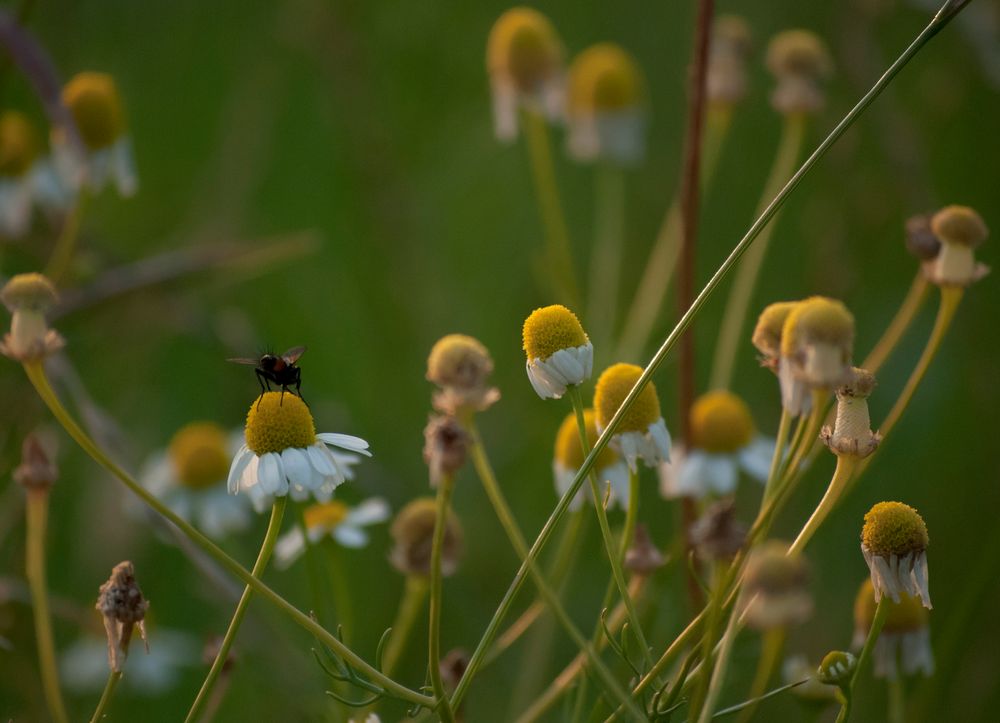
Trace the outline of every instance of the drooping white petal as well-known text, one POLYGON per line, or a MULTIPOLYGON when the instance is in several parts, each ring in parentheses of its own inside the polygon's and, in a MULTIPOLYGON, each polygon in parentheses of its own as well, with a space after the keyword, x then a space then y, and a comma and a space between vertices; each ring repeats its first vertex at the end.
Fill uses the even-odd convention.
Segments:
POLYGON ((778 362, 778 375, 782 398, 782 407, 793 416, 799 416, 809 412, 811 405, 811 393, 805 382, 797 378, 793 371, 791 360, 783 355, 778 362))
POLYGON ((284 474, 280 456, 276 453, 267 453, 260 457, 258 468, 258 478, 264 492, 276 496, 285 496, 288 492, 288 484, 284 474))
POLYGON ((282 465, 286 476, 293 491, 312 488, 311 482, 313 471, 305 451, 290 446, 281 452, 282 465))
POLYGON ((5 177, 0 179, 0 231, 4 236, 17 238, 27 232, 31 217, 32 199, 31 187, 28 178, 24 177, 11 178, 5 177))
POLYGON ((688 494, 700 498, 710 494, 721 495, 729 494, 735 490, 737 478, 737 467, 735 459, 729 455, 724 455, 708 453, 702 450, 693 450, 688 455, 685 463, 680 472, 679 484, 682 489, 689 490, 688 494))
MULTIPOLYGON (((305 449, 307 455, 310 463, 315 471, 319 474, 320 478, 325 478, 329 477, 336 478, 339 474, 334 460, 326 454, 326 448, 321 445, 313 445, 305 449)), ((317 479, 313 476, 312 483, 313 487, 317 486, 317 479)), ((322 479, 318 480, 321 484, 322 479)))
POLYGON ((628 466, 623 460, 619 460, 614 463, 598 471, 598 479, 609 484, 612 491, 609 507, 613 507, 616 503, 623 509, 628 509, 630 502, 630 478, 628 466))
POLYGON ((110 149, 111 157, 111 172, 120 195, 127 198, 132 196, 138 191, 138 176, 136 170, 131 140, 128 135, 124 135, 113 144, 110 149))
POLYGON ((775 443, 773 439, 758 436, 745 447, 737 452, 740 465, 748 475, 761 482, 766 482, 770 472, 770 467, 774 451, 775 443))
MULTIPOLYGON (((569 469, 558 460, 553 460, 553 475, 555 488, 557 495, 561 498, 570 488, 575 480, 576 470, 569 469)), ((578 510, 582 505, 588 495, 589 485, 585 481, 569 504, 569 509, 573 511, 578 510)))
POLYGON ((518 95, 516 90, 508 80, 495 74, 490 79, 495 136, 502 142, 512 142, 518 136, 518 95))
POLYGON ((360 548, 365 546, 368 541, 368 534, 362 529, 346 523, 346 521, 336 527, 333 532, 334 537, 338 543, 345 547, 352 548, 360 548))
POLYGON ((317 439, 327 444, 345 449, 371 457, 372 455, 369 449, 369 443, 365 440, 355 436, 335 433, 320 433, 316 435, 317 439))
POLYGON ((227 480, 227 486, 228 490, 231 494, 235 494, 239 491, 241 479, 252 460, 257 457, 245 444, 240 447, 235 456, 231 465, 227 480))
POLYGON ((382 523, 389 519, 391 515, 391 510, 387 502, 381 498, 376 497, 367 499, 349 511, 344 520, 344 523, 354 526, 361 527, 382 523))

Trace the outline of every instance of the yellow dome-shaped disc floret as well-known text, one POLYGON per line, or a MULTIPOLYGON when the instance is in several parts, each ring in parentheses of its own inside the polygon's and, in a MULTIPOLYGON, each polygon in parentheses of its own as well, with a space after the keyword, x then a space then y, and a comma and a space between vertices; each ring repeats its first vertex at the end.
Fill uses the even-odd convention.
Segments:
POLYGON ((57 292, 49 279, 41 274, 33 272, 15 275, 7 282, 0 293, 0 299, 11 312, 18 310, 25 310, 42 312, 54 305, 58 300, 57 292))
POLYGON ((642 104, 645 96, 645 83, 638 65, 632 55, 613 43, 600 43, 581 52, 570 65, 568 88, 568 107, 572 114, 595 114, 633 108, 642 104))
POLYGON ((259 456, 269 453, 279 453, 288 448, 307 448, 316 442, 315 426, 311 413, 303 400, 294 394, 272 391, 264 394, 252 404, 248 413, 245 431, 247 446, 259 456))
POLYGON ((489 352, 483 344, 473 337, 461 334, 448 334, 434 344, 428 357, 426 379, 442 387, 455 387, 461 389, 469 389, 476 388, 484 384, 487 377, 493 372, 493 362, 489 352))
MULTIPOLYGON (((570 413, 563 421, 558 431, 555 444, 555 459, 567 469, 576 470, 582 466, 585 458, 581 445, 575 413, 570 413)), ((620 456, 609 446, 605 446, 597 458, 594 465, 594 470, 601 470, 615 463, 620 456)), ((596 415, 593 409, 584 409, 584 417, 588 439, 592 445, 599 436, 596 426, 596 415)))
POLYGON ((328 530, 337 527, 347 516, 349 509, 345 504, 336 500, 330 502, 310 505, 303 510, 304 521, 307 529, 311 530, 319 528, 328 530))
POLYGON ((534 310, 526 319, 523 326, 523 347, 529 361, 537 359, 547 359, 559 350, 576 348, 587 344, 589 340, 579 320, 573 312, 561 305, 552 305, 534 310))
POLYGON ((749 408, 741 398, 731 392, 719 390, 704 394, 695 401, 691 408, 690 417, 693 446, 712 453, 729 453, 745 447, 752 439, 755 431, 749 408))
POLYGON ((15 177, 21 177, 30 169, 39 153, 39 142, 37 134, 31 123, 24 114, 16 111, 5 111, 0 116, 0 176, 15 177))
POLYGON ((62 93, 63 103, 70 109, 83 142, 90 150, 98 150, 112 145, 125 132, 125 121, 123 107, 115 81, 110 74, 95 72, 82 72, 73 77, 65 86, 62 93))
POLYGON ((981 216, 973 209, 967 206, 951 205, 940 210, 931 218, 931 229, 936 237, 945 243, 956 244, 972 248, 980 246, 986 239, 988 235, 988 230, 981 216))
POLYGON ((752 343, 766 357, 773 358, 778 356, 781 348, 782 330, 787 319, 791 312, 800 302, 795 301, 771 303, 763 310, 758 319, 752 338, 752 343))
MULTIPOLYGON (((606 369, 601 375, 597 383, 594 396, 594 407, 597 417, 597 422, 602 428, 608 425, 641 375, 643 369, 635 364, 619 363, 606 369)), ((660 404, 654 384, 649 382, 626 413, 617 429, 618 433, 627 432, 645 432, 649 426, 661 418, 660 404)))
POLYGON ((887 558, 892 554, 901 557, 913 552, 925 551, 929 543, 929 537, 926 525, 923 519, 915 509, 903 503, 891 501, 877 503, 866 513, 861 537, 864 545, 873 554, 887 558))
POLYGON ((833 65, 829 52, 821 39, 813 32, 802 29, 794 29, 780 32, 772 38, 767 48, 766 63, 769 70, 777 76, 790 75, 798 75, 818 79, 826 78, 832 73, 833 65))
MULTIPOLYGON (((900 602, 896 603, 891 600, 887 600, 889 611, 883 628, 883 632, 909 632, 927 627, 929 619, 929 612, 922 604, 919 598, 904 591, 900 593, 900 602)), ((855 627, 867 633, 873 622, 877 606, 872 581, 868 578, 860 586, 854 606, 855 627)))
POLYGON ((169 444, 168 453, 176 471, 178 478, 183 485, 196 489, 203 489, 225 481, 229 470, 231 461, 228 452, 227 435, 221 427, 211 422, 195 422, 185 426, 176 433, 169 444))
POLYGON ((563 60, 563 48, 554 28, 548 19, 536 10, 525 7, 515 7, 505 12, 495 23, 490 32, 487 44, 487 71, 509 77, 521 92, 532 92, 547 78, 557 71, 563 60))
POLYGON ((825 297, 815 296, 800 302, 789 313, 783 326, 781 338, 781 354, 787 356, 793 356, 805 346, 818 343, 824 343, 850 351, 853 346, 854 334, 854 317, 842 302, 825 297))

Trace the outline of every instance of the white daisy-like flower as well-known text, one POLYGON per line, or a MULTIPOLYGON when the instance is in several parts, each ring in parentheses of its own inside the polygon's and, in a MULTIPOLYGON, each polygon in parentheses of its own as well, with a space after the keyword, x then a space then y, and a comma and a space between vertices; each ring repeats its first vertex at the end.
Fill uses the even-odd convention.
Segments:
POLYGON ((926 552, 929 538, 926 526, 922 518, 914 508, 899 502, 879 502, 866 514, 863 528, 861 549, 870 571, 876 603, 886 594, 894 603, 900 603, 903 592, 919 597, 924 607, 931 609, 926 552))
POLYGON ((544 399, 558 399, 564 395, 568 386, 577 385, 590 378, 593 367, 593 348, 576 315, 563 305, 551 305, 534 310, 526 319, 523 326, 523 348, 527 356, 526 366, 527 376, 537 394, 544 399))
POLYGON ((599 43, 580 53, 570 66, 567 99, 567 147, 571 157, 584 162, 607 160, 620 165, 632 165, 642 160, 645 153, 645 136, 647 121, 645 98, 645 83, 639 68, 633 57, 617 45, 610 43, 599 43))
POLYGON ((540 113, 551 120, 560 120, 564 113, 565 89, 564 50, 555 30, 547 18, 536 10, 524 7, 517 7, 504 12, 491 29, 487 45, 487 70, 490 79, 495 133, 499 140, 509 142, 517 137, 519 124, 518 113, 523 108, 540 113))
MULTIPOLYGON (((933 652, 930 644, 929 613, 918 598, 903 592, 900 597, 900 603, 890 602, 888 614, 874 648, 875 676, 893 679, 898 678, 901 667, 904 675, 921 674, 928 677, 932 675, 935 667, 933 652)), ((855 627, 852 647, 859 650, 863 647, 875 616, 876 605, 872 580, 866 579, 859 590, 854 609, 855 627)))
POLYGON ((265 393, 252 404, 248 413, 245 431, 245 442, 236 453, 229 471, 227 487, 231 494, 246 492, 258 511, 265 511, 273 502, 275 497, 289 495, 298 502, 313 496, 319 502, 329 502, 335 489, 350 476, 349 462, 344 456, 335 453, 328 447, 337 447, 350 453, 371 456, 367 441, 353 436, 333 433, 316 433, 312 416, 302 399, 293 394, 274 391, 265 393))
POLYGON ((718 496, 730 494, 735 490, 740 470, 762 483, 767 480, 774 449, 774 440, 757 434, 748 407, 742 399, 728 391, 714 391, 701 396, 692 406, 690 416, 693 445, 691 449, 678 449, 671 461, 661 462, 658 468, 662 494, 665 498, 718 496))
MULTIPOLYGON (((661 461, 670 461, 671 439, 660 411, 660 404, 654 384, 649 382, 623 417, 610 444, 625 460, 633 473, 637 468, 637 460, 642 459, 648 467, 656 467, 661 461)), ((606 369, 598 380, 594 396, 597 430, 601 434, 613 418, 642 373, 642 368, 632 364, 618 363, 606 369)))
MULTIPOLYGON (((196 639, 187 633, 158 628, 152 638, 148 652, 130 656, 123 667, 125 673, 122 684, 127 687, 130 694, 148 697, 161 695, 174 687, 182 676, 184 668, 201 666, 201 648, 196 639)), ((67 690, 77 693, 90 693, 102 691, 109 677, 107 641, 101 637, 88 635, 76 641, 63 651, 59 659, 60 679, 67 690)))
MULTIPOLYGON (((391 513, 387 502, 380 498, 370 498, 352 508, 337 500, 309 506, 303 512, 309 543, 316 544, 326 537, 330 537, 343 547, 354 548, 364 547, 368 542, 368 535, 364 528, 387 521, 391 513)), ((279 538, 275 548, 275 563, 281 569, 286 568, 304 553, 306 548, 305 539, 301 526, 296 526, 289 532, 279 538)))
POLYGON ((25 115, 17 111, 4 111, 0 116, 0 235, 14 238, 22 236, 29 230, 33 207, 36 202, 46 208, 65 208, 69 199, 51 164, 40 152, 40 142, 34 127, 25 115))
MULTIPOLYGON (((570 413, 564 420, 557 433, 553 461, 553 471, 556 494, 561 498, 571 487, 585 458, 582 448, 575 413, 570 413)), ((627 464, 614 449, 608 446, 602 450, 593 467, 602 490, 609 484, 611 493, 608 502, 609 508, 617 504, 624 509, 628 508, 630 498, 629 471, 627 464)), ((584 409, 584 416, 588 439, 593 443, 597 438, 596 417, 594 409, 584 409)), ((570 510, 578 510, 585 500, 592 499, 592 494, 589 485, 583 485, 570 503, 570 510)))
POLYGON ((114 79, 108 73, 82 72, 73 77, 63 89, 62 100, 73 116, 83 147, 83 153, 71 142, 62 129, 53 130, 52 149, 55 167, 66 184, 73 189, 84 187, 95 193, 101 191, 110 180, 114 182, 120 195, 130 198, 139 188, 131 142, 126 123, 123 105, 114 79))
POLYGON ((848 381, 851 376, 851 360, 854 337, 854 317, 841 302, 817 295, 795 305, 788 313, 781 331, 778 371, 783 406, 791 414, 797 416, 810 412, 813 389, 833 390, 848 381))

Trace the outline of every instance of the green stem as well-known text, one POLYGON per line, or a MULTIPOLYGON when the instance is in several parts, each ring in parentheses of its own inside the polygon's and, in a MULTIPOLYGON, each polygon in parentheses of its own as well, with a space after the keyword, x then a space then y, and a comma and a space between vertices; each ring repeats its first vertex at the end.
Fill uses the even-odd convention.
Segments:
POLYGON ((699 723, 708 723, 712 718, 719 699, 728 669, 728 665, 731 655, 734 643, 740 629, 739 620, 739 605, 734 605, 730 615, 729 620, 721 641, 721 647, 715 667, 713 671, 707 694, 699 719, 699 723))
POLYGON ((69 270, 71 265, 86 205, 87 194, 82 187, 78 193, 76 203, 66 217, 56 241, 44 273, 54 284, 58 285, 69 270))
POLYGON ((321 623, 326 623, 328 619, 325 602, 325 584, 319 566, 319 561, 316 554, 316 546, 308 535, 308 528, 305 517, 305 504, 294 504, 298 526, 303 536, 303 542, 305 549, 305 558, 310 601, 313 613, 321 623))
POLYGON ((111 670, 106 685, 96 708, 91 718, 91 723, 100 723, 111 700, 117 685, 123 675, 122 671, 117 671, 111 670))
MULTIPOLYGON (((708 613, 707 622, 702 640, 701 662, 697 670, 698 674, 694 684, 694 692, 691 698, 689 712, 690 716, 698 715, 708 701, 709 690, 715 661, 713 660, 717 630, 723 614, 729 566, 724 562, 716 561, 713 566, 713 580, 711 593, 707 609, 708 613)), ((727 633, 732 623, 732 618, 726 629, 727 633)))
MULTIPOLYGON (((771 223, 761 233, 753 249, 749 251, 739 268, 727 301, 715 350, 709 388, 714 389, 726 389, 730 385, 748 310, 752 302, 753 294, 775 225, 771 223)), ((769 200, 774 197, 792 174, 802 149, 808 124, 808 117, 802 113, 794 113, 785 116, 777 151, 757 209, 762 209, 769 200)))
POLYGON ((781 661, 784 645, 787 635, 786 629, 782 627, 777 627, 764 632, 762 638, 762 648, 755 675, 748 698, 750 705, 743 709, 736 723, 746 723, 752 719, 757 709, 760 700, 766 693, 768 684, 781 661))
POLYGON ((845 701, 835 723, 846 723, 849 718, 854 690, 867 662, 871 655, 889 612, 889 598, 883 595, 877 606, 871 627, 863 648, 858 658, 856 668, 844 693, 845 701))
POLYGON ((591 333, 595 348, 599 350, 609 350, 616 318, 619 287, 619 279, 625 222, 625 176, 622 167, 609 163, 602 163, 595 172, 595 243, 592 255, 588 293, 587 316, 588 328, 591 333))
POLYGON ((762 499, 762 506, 771 500, 776 490, 783 454, 788 442, 792 416, 783 406, 779 424, 772 460, 762 499))
POLYGON ((46 579, 45 542, 48 516, 49 490, 28 489, 26 498, 26 572, 31 594, 38 657, 45 698, 51 717, 58 723, 68 723, 68 718, 60 690, 46 579))
POLYGON ((416 575, 411 575, 406 578, 404 594, 400 602, 391 630, 382 659, 382 670, 387 675, 391 675, 405 650, 410 634, 427 598, 429 587, 428 579, 424 576, 416 575))
POLYGON ((546 235, 545 271, 550 274, 557 291, 571 308, 579 308, 579 294, 574 267, 567 223, 560 200, 546 121, 543 115, 537 111, 529 110, 524 113, 524 130, 528 147, 537 197, 546 235))
POLYGON ((207 537, 164 505, 107 456, 73 419, 55 394, 40 362, 34 361, 23 364, 25 371, 36 390, 55 418, 80 447, 100 465, 109 471, 146 504, 172 523, 198 547, 234 576, 254 589, 256 593, 287 615, 297 624, 315 637, 389 694, 402 700, 432 708, 438 703, 435 699, 407 688, 381 673, 314 620, 291 604, 280 595, 254 576, 207 537))
MULTIPOLYGON (((506 533, 520 560, 524 561, 528 555, 527 544, 502 493, 486 454, 476 425, 471 420, 465 425, 469 435, 469 452, 485 490, 506 533)), ((629 704, 630 698, 601 659, 595 650, 575 625, 565 610, 558 597, 534 563, 529 563, 533 580, 552 613, 578 648, 586 654, 593 669, 611 693, 621 702, 629 704)), ((633 705, 633 713, 641 714, 640 710, 633 705)))
POLYGON ((800 553, 838 502, 858 464, 859 458, 853 455, 841 454, 837 456, 837 464, 833 476, 823 497, 789 549, 788 556, 795 555, 800 553))
MULTIPOLYGON (((207 702, 214 686, 227 661, 229 652, 239 630, 254 592, 252 586, 246 585, 212 665, 185 719, 186 723, 194 723, 198 718, 199 713, 207 702)), ((279 534, 288 496, 276 497, 273 504, 270 518, 265 535, 251 574, 255 578, 260 578, 267 566, 279 534)))
POLYGON ((926 296, 929 284, 922 270, 918 269, 910 288, 899 309, 879 340, 865 359, 861 366, 874 375, 878 370, 888 358, 912 323, 926 296))
POLYGON ((906 723, 905 696, 903 677, 897 676, 887 679, 888 695, 888 723, 906 723))
POLYGON ((333 539, 324 541, 327 555, 329 573, 332 589, 334 606, 338 619, 338 627, 346 643, 350 644, 353 625, 352 587, 345 573, 346 570, 341 550, 333 539))
POLYGON ((821 427, 826 417, 828 404, 831 396, 829 391, 817 388, 812 390, 812 408, 805 427, 804 435, 799 441, 799 445, 791 457, 784 473, 788 479, 795 474, 818 438, 821 427))
POLYGON ((440 626, 442 606, 442 582, 441 561, 446 528, 446 524, 454 482, 452 474, 444 474, 438 483, 436 515, 431 554, 429 615, 428 638, 428 672, 435 698, 440 702, 437 712, 444 723, 455 723, 455 716, 444 687, 440 667, 440 626))

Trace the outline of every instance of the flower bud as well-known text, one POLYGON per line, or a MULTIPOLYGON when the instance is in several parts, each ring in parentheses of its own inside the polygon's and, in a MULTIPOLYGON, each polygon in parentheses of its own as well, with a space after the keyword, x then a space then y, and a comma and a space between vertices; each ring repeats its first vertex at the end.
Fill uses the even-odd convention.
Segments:
POLYGON ((667 563, 662 554, 652 541, 644 524, 640 523, 636 525, 632 542, 627 551, 624 560, 624 567, 635 574, 644 577, 651 575, 667 563))
POLYGON ((854 672, 857 666, 857 660, 852 653, 844 651, 830 651, 823 659, 818 669, 817 674, 819 681, 825 684, 843 687, 849 685, 854 672))
POLYGON ((907 250, 921 261, 930 261, 938 255, 942 244, 931 229, 931 216, 927 214, 917 214, 906 220, 905 227, 905 242, 907 250))

